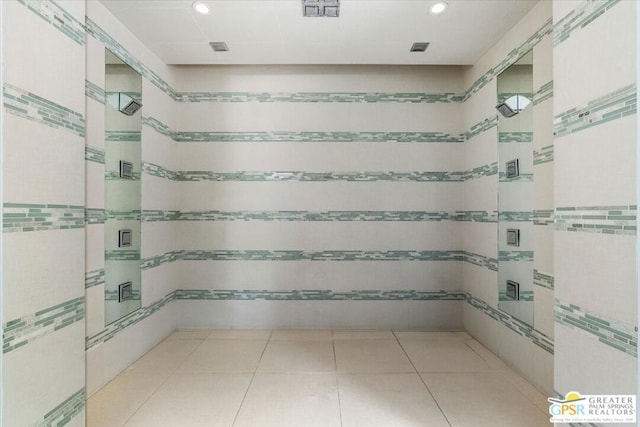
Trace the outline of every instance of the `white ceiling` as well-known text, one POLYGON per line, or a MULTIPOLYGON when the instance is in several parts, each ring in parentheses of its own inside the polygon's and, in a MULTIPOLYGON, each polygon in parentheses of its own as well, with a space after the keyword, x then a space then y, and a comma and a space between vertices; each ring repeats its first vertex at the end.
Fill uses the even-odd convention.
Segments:
POLYGON ((319 17, 302 17, 302 0, 203 0, 213 9, 209 15, 200 15, 192 9, 193 0, 100 0, 110 11, 147 46, 168 64, 435 64, 466 65, 473 64, 532 8, 538 0, 448 0, 449 8, 442 16, 435 16, 427 13, 432 0, 341 0, 340 14, 339 18, 319 17), (425 53, 409 53, 412 42, 431 42, 425 53), (212 52, 209 41, 227 42, 230 52, 212 52))

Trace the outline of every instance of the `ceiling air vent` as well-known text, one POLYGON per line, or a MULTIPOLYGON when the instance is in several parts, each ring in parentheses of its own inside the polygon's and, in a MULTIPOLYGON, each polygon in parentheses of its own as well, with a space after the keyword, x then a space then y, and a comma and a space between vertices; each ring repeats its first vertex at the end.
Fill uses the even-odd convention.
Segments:
POLYGON ((415 42, 411 47, 410 51, 413 52, 425 52, 430 43, 428 42, 415 42))
POLYGON ((227 52, 230 50, 225 42, 210 42, 209 44, 215 52, 227 52))
POLYGON ((302 0, 303 8, 303 15, 306 17, 339 17, 339 10, 340 9, 339 0, 302 0))

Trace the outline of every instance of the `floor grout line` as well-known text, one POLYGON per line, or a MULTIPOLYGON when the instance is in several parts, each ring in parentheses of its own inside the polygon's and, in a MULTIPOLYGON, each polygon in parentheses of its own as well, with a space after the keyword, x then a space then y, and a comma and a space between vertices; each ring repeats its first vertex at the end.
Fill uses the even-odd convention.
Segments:
POLYGON ((247 396, 256 375, 259 366, 268 345, 271 340, 273 333, 273 328, 270 332, 269 336, 265 343, 264 347, 252 375, 249 383, 234 417, 233 421, 231 426, 235 425, 240 412, 247 396))
POLYGON ((340 396, 340 386, 337 367, 337 361, 335 345, 335 330, 332 329, 332 346, 333 350, 334 364, 336 384, 336 388, 338 403, 339 414, 340 422, 340 426, 342 427, 343 425, 342 412, 342 408, 340 396))
POLYGON ((399 339, 394 330, 391 331, 400 347, 411 364, 416 374, 433 400, 437 407, 440 411, 445 420, 448 424, 451 427, 452 425, 447 416, 441 407, 439 403, 418 371, 399 339))

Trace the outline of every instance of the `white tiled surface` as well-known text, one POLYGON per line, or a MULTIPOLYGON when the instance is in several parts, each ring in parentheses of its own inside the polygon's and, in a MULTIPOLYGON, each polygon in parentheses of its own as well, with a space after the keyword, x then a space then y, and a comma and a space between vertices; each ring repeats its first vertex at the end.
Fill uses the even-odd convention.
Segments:
POLYGON ((545 397, 465 332, 292 330, 177 330, 88 400, 87 426, 279 426, 480 426, 548 426, 545 397))

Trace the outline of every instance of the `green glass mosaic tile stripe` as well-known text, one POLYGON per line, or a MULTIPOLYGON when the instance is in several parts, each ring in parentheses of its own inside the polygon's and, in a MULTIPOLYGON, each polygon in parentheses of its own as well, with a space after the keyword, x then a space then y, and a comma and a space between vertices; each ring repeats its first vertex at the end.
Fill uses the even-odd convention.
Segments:
POLYGON ((533 140, 533 132, 498 132, 498 143, 531 143, 533 140))
POLYGON ((498 260, 495 258, 489 257, 479 254, 466 251, 463 251, 463 261, 472 264, 494 271, 498 271, 498 260))
POLYGON ((105 210, 100 208, 85 208, 85 225, 98 224, 104 224, 106 219, 105 210))
POLYGON ((141 221, 141 210, 127 210, 123 211, 109 210, 105 210, 105 219, 109 220, 124 221, 141 221))
MULTIPOLYGON (((180 220, 181 212, 176 210, 142 210, 142 221, 148 222, 165 221, 173 221, 180 220)), ((200 212, 199 214, 203 215, 207 215, 207 212, 200 212)))
POLYGON ((495 175, 498 173, 498 166, 497 162, 496 162, 486 165, 479 166, 470 170, 463 172, 463 178, 465 181, 495 175))
POLYGON ((105 131, 105 140, 111 142, 141 142, 141 131, 105 131))
POLYGON ((137 172, 133 171, 132 178, 121 178, 120 176, 120 172, 118 171, 105 171, 105 180, 110 181, 140 181, 141 179, 141 172, 137 172))
POLYGON ((159 89, 175 100, 177 99, 175 90, 162 78, 139 60, 91 19, 86 16, 85 23, 86 33, 102 43, 112 52, 146 79, 159 89))
MULTIPOLYGON (((519 301, 533 302, 534 300, 534 292, 532 291, 527 291, 521 290, 519 293, 519 301)), ((499 292, 499 296, 498 300, 506 302, 507 301, 514 301, 512 298, 507 296, 506 292, 499 292)))
POLYGON ((32 93, 9 84, 5 82, 3 86, 3 99, 5 111, 14 115, 42 124, 55 128, 69 131, 81 137, 85 137, 85 120, 83 115, 70 109, 32 93))
POLYGON ((99 269, 85 273, 85 288, 90 288, 96 286, 101 285, 105 283, 105 269, 99 269))
POLYGON ((515 177, 507 178, 506 173, 502 170, 499 174, 499 182, 533 182, 534 180, 534 174, 532 173, 521 173, 517 176, 515 177))
POLYGON ((527 338, 534 344, 551 354, 554 354, 554 343, 552 339, 536 329, 501 310, 494 308, 484 301, 477 298, 469 293, 464 293, 464 299, 469 305, 477 309, 523 337, 527 338))
POLYGON ((553 25, 553 46, 557 46, 568 39, 575 31, 583 28, 616 5, 621 0, 583 0, 580 5, 566 15, 553 25))
POLYGON ((49 334, 80 321, 84 320, 85 314, 85 297, 84 296, 70 300, 39 311, 31 315, 15 319, 8 322, 3 325, 3 353, 7 353, 49 334))
POLYGON ((80 206, 49 204, 34 204, 4 203, 3 208, 3 233, 16 232, 24 232, 65 229, 72 229, 83 228, 85 221, 84 217, 85 211, 84 207, 80 206))
POLYGON ((185 250, 180 252, 180 259, 190 261, 311 261, 459 261, 463 259, 463 251, 439 251, 431 250, 427 251, 409 250, 366 251, 356 250, 313 251, 293 250, 278 250, 274 251, 264 250, 185 250))
POLYGON ((285 131, 263 132, 187 132, 181 131, 175 133, 175 140, 179 142, 387 142, 410 143, 461 143, 465 141, 465 134, 450 134, 438 132, 301 132, 285 131))
POLYGON ((531 262, 534 260, 534 256, 533 251, 512 250, 508 251, 500 250, 498 254, 498 258, 500 262, 531 262))
POLYGON ((105 154, 104 149, 89 146, 85 146, 85 160, 90 161, 101 164, 105 164, 105 154))
POLYGON ((534 149, 534 153, 533 164, 536 165, 552 162, 554 159, 554 146, 550 144, 549 146, 543 147, 538 150, 534 149))
POLYGON ((48 0, 18 0, 18 1, 72 40, 79 45, 84 47, 85 41, 85 33, 83 24, 55 2, 48 0))
POLYGON ((181 177, 181 172, 172 171, 162 166, 147 162, 142 161, 142 171, 147 174, 153 176, 166 179, 179 181, 181 177))
POLYGON ((499 211, 498 217, 500 221, 513 222, 529 222, 533 220, 534 213, 531 211, 499 211))
POLYGON ((96 84, 89 81, 90 80, 85 80, 85 95, 90 98, 103 104, 107 103, 106 102, 106 94, 104 89, 96 84))
POLYGON ((141 259, 139 250, 124 250, 121 249, 117 250, 105 251, 105 260, 112 261, 137 261, 141 259))
POLYGON ((464 180, 463 172, 336 172, 309 172, 297 171, 251 172, 247 171, 231 172, 191 171, 176 171, 177 181, 239 181, 246 182, 279 181, 319 182, 336 181, 361 182, 375 182, 382 181, 395 182, 399 181, 426 182, 460 182, 464 180))
POLYGON ((572 329, 577 329, 597 337, 600 342, 637 358, 638 353, 637 351, 638 335, 634 325, 607 319, 600 315, 586 310, 572 304, 566 304, 555 298, 554 309, 554 318, 555 322, 572 329))
MULTIPOLYGON (((104 300, 107 301, 116 301, 116 303, 119 299, 119 291, 117 290, 109 290, 105 289, 104 296, 105 296, 104 300)), ((141 299, 140 290, 136 290, 134 289, 131 293, 131 297, 127 300, 140 301, 141 299)))
POLYGON ((533 104, 534 106, 549 99, 553 97, 553 80, 540 87, 533 95, 533 104))
POLYGON ((533 281, 534 285, 550 289, 554 289, 554 276, 552 275, 543 273, 536 269, 534 269, 533 274, 533 281))
POLYGON ((166 253, 159 255, 142 259, 141 262, 141 269, 144 270, 157 267, 163 264, 173 262, 181 259, 183 251, 171 251, 166 253))
POLYGON ((440 301, 463 300, 463 293, 459 291, 443 291, 391 290, 390 291, 372 290, 335 291, 329 290, 297 290, 279 291, 257 290, 215 290, 181 289, 176 291, 176 299, 181 300, 306 300, 327 301, 362 300, 385 301, 416 300, 427 300, 440 301))
POLYGON ((179 102, 256 102, 271 103, 276 102, 307 103, 453 103, 462 101, 462 96, 454 93, 438 93, 434 94, 424 93, 406 93, 354 92, 303 92, 281 93, 253 92, 181 92, 176 94, 179 102))
POLYGON ((176 133, 171 130, 167 125, 156 119, 152 117, 148 116, 142 115, 141 120, 142 125, 147 126, 153 129, 159 133, 163 135, 171 138, 176 140, 176 133))
POLYGON ((594 233, 624 235, 636 235, 636 227, 637 205, 626 205, 622 206, 602 206, 580 207, 556 207, 554 224, 556 231, 589 232, 594 233))
POLYGON ((124 317, 108 325, 100 332, 91 336, 86 337, 85 342, 85 349, 88 350, 109 340, 116 336, 118 333, 123 331, 127 328, 134 325, 143 320, 149 317, 175 299, 175 291, 168 294, 163 298, 146 307, 143 307, 124 317))
POLYGON ((554 210, 534 210, 533 216, 534 225, 540 225, 544 226, 549 225, 554 225, 554 210))
POLYGON ((41 421, 34 424, 30 427, 48 427, 55 426, 59 427, 67 425, 72 419, 84 410, 86 401, 86 394, 84 386, 83 388, 79 390, 70 396, 52 410, 46 414, 41 421))
POLYGON ((472 126, 469 131, 464 133, 464 141, 469 140, 474 137, 492 128, 497 127, 498 121, 497 116, 493 116, 482 121, 472 126))
POLYGON ((627 116, 632 115, 636 113, 636 85, 633 83, 589 102, 585 108, 572 108, 554 117, 554 136, 560 137, 627 116))
POLYGON ((493 223, 497 222, 498 212, 496 211, 456 211, 453 218, 457 221, 474 222, 488 222, 493 223))
POLYGON ((465 93, 463 97, 463 101, 467 100, 481 89, 503 71, 518 60, 522 56, 532 49, 536 45, 547 35, 551 34, 552 30, 552 20, 550 17, 543 25, 518 47, 510 51, 506 58, 491 68, 475 81, 465 93))

